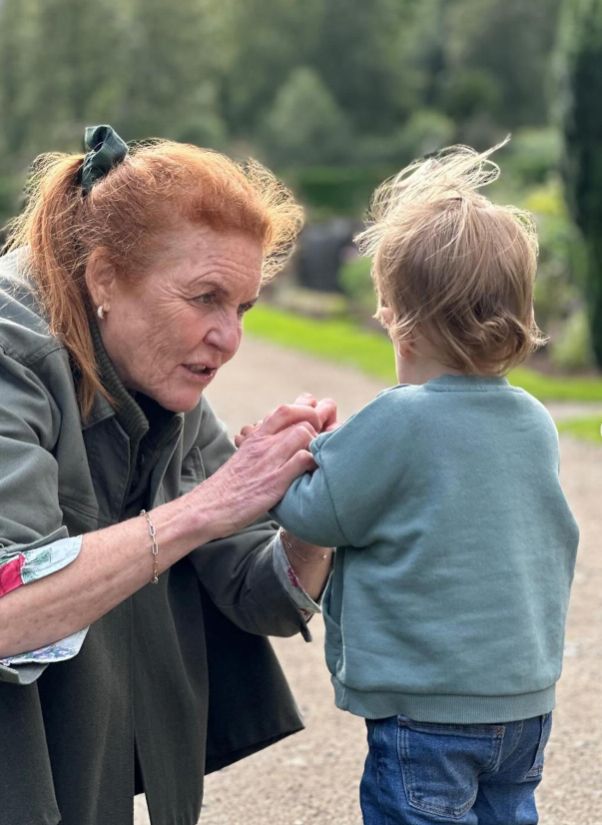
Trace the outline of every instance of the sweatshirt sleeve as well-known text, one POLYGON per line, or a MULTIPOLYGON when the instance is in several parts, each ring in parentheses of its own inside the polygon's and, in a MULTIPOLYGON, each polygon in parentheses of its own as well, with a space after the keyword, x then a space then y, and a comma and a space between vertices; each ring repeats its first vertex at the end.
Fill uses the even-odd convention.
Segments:
POLYGON ((315 439, 310 446, 318 467, 312 472, 305 473, 294 481, 283 498, 272 512, 276 520, 291 533, 308 542, 323 546, 338 546, 347 545, 351 543, 345 534, 330 491, 326 469, 322 460, 321 445, 330 434, 323 434, 315 439))
POLYGON ((335 431, 322 434, 313 441, 311 447, 317 467, 313 472, 305 474, 295 480, 281 501, 273 511, 275 519, 292 533, 307 541, 324 546, 329 545, 363 547, 373 540, 373 530, 384 508, 388 506, 392 492, 401 488, 403 474, 403 463, 400 457, 403 453, 403 400, 395 389, 383 392, 335 431), (397 443, 392 449, 392 439, 397 443))

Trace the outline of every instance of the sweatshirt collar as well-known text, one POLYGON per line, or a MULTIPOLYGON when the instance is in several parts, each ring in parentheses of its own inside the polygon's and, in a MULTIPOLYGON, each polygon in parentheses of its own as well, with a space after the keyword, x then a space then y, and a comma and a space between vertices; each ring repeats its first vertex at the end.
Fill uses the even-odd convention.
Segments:
POLYGON ((444 374, 428 381, 425 385, 428 389, 436 390, 451 391, 473 390, 484 391, 511 387, 506 377, 475 375, 466 375, 444 374))

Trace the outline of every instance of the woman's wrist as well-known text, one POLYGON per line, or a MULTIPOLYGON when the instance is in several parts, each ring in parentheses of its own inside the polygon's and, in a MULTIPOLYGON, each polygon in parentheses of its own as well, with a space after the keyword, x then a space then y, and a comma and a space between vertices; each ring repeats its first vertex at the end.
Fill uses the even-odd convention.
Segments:
MULTIPOLYGON (((158 506, 149 512, 156 534, 156 540, 160 548, 159 556, 157 560, 160 574, 190 551, 219 537, 216 527, 216 521, 212 517, 211 508, 203 505, 202 497, 193 497, 193 493, 189 493, 173 501, 158 506)), ((146 519, 143 523, 147 534, 146 543, 151 551, 148 536, 148 525, 146 519)))

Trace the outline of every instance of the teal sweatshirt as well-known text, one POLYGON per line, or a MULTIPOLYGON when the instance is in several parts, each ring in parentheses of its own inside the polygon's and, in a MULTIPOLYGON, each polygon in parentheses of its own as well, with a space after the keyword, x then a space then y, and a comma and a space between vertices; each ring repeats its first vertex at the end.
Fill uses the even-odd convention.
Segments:
POLYGON ((275 510, 276 518, 291 532, 313 543, 337 546, 334 568, 324 599, 327 664, 331 672, 337 706, 369 719, 404 714, 416 720, 449 723, 492 723, 528 718, 551 711, 561 668, 565 622, 579 533, 558 481, 558 435, 549 414, 538 401, 503 378, 445 375, 421 385, 396 386, 385 391, 338 429, 318 436, 311 445, 318 469, 297 479, 275 510))

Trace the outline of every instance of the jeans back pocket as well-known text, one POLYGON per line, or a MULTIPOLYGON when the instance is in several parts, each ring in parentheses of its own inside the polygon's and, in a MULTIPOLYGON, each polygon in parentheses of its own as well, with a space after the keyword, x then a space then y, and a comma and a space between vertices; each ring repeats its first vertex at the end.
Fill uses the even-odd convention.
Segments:
POLYGON ((398 753, 407 800, 412 807, 425 813, 459 819, 473 806, 478 792, 479 774, 494 769, 499 760, 505 729, 503 725, 489 724, 474 724, 462 725, 419 722, 400 715, 398 721, 398 753))

